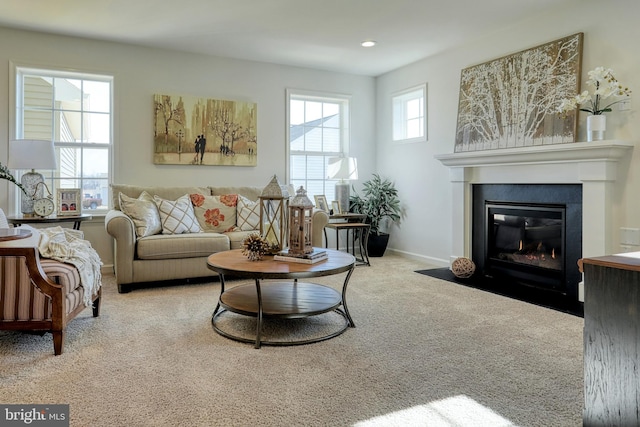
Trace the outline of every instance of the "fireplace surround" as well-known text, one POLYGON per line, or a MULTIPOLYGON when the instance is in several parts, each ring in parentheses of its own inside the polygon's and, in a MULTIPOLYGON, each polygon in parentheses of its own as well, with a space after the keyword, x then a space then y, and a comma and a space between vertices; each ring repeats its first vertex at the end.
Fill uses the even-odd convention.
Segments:
MULTIPOLYGON (((619 168, 622 159, 629 156, 634 144, 625 141, 607 140, 595 142, 583 142, 541 146, 533 146, 472 152, 451 153, 436 155, 436 159, 449 168, 452 194, 452 222, 450 262, 461 256, 472 258, 472 193, 474 184, 578 184, 582 189, 582 257, 600 256, 618 251, 613 251, 614 217, 613 208, 619 168)), ((574 284, 578 291, 576 297, 582 301, 582 290, 580 284, 574 284)))

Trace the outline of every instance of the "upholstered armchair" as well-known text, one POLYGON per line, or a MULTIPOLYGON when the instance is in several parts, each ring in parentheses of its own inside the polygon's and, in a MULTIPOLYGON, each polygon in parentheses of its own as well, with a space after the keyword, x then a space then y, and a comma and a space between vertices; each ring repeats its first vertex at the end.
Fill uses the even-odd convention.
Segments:
MULTIPOLYGON (((40 257, 38 246, 41 234, 34 228, 30 237, 20 239, 0 241, 0 330, 18 330, 51 332, 53 336, 54 354, 59 356, 63 351, 65 330, 68 323, 86 308, 83 288, 78 270, 74 265, 40 257)), ((94 318, 98 316, 100 310, 101 288, 91 298, 94 318)), ((0 210, 0 217, 5 216, 0 210)))

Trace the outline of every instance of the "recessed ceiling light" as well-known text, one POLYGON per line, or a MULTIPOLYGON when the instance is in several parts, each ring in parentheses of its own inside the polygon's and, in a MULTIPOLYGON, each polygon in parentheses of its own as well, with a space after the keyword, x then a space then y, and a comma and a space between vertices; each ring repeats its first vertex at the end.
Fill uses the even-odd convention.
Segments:
POLYGON ((361 43, 362 48, 363 47, 372 47, 376 45, 376 42, 372 40, 366 40, 361 43))

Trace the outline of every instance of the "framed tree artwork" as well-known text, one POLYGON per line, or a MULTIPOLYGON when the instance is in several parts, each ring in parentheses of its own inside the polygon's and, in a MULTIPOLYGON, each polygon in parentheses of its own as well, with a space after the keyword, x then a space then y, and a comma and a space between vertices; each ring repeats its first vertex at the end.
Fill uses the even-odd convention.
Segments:
POLYGON ((154 94, 154 121, 153 125, 154 159, 155 164, 253 166, 257 166, 257 103, 234 101, 172 95, 154 94))
POLYGON ((583 39, 582 32, 564 38, 462 70, 461 75, 455 147, 456 152, 511 148, 523 146, 544 145, 575 142, 577 126, 577 110, 565 115, 558 114, 560 101, 579 93, 583 39))

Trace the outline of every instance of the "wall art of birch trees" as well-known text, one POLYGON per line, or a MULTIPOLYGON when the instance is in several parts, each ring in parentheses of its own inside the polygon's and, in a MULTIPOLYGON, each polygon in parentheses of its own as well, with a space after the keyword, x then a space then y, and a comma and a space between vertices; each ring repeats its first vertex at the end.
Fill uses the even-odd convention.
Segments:
POLYGON ((577 110, 565 115, 558 115, 558 108, 561 100, 579 94, 583 34, 579 33, 540 46, 462 70, 461 75, 457 129, 456 133, 455 152, 473 151, 575 142, 577 123, 577 110))

